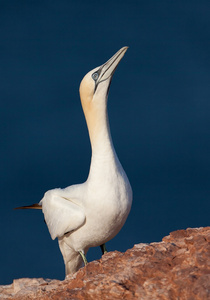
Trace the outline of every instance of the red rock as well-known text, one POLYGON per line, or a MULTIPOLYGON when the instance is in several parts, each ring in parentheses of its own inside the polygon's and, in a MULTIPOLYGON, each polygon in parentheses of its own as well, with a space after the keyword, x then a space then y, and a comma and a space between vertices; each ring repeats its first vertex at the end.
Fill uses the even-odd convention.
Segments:
POLYGON ((99 261, 93 261, 73 275, 67 277, 65 281, 37 279, 22 279, 14 280, 12 285, 4 286, 0 286, 0 299, 14 299, 18 300, 41 299, 45 300, 54 299, 83 299, 87 300, 92 299, 127 299, 156 300, 205 300, 210 299, 210 227, 200 228, 174 231, 168 236, 164 237, 162 242, 147 244, 139 244, 123 253, 115 251, 105 254, 99 261))

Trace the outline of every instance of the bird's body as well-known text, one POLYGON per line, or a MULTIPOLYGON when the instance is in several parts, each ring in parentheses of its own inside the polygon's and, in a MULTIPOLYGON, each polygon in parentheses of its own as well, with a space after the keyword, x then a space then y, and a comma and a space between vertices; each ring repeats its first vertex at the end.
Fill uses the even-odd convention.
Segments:
POLYGON ((119 62, 128 48, 124 47, 117 52, 107 63, 93 70, 86 75, 82 81, 80 87, 80 94, 82 105, 88 128, 91 143, 92 155, 90 169, 88 179, 82 184, 70 186, 64 189, 54 189, 46 192, 43 198, 39 204, 42 208, 46 222, 50 232, 52 239, 58 238, 59 246, 63 256, 66 268, 66 274, 73 273, 78 270, 82 263, 82 258, 81 253, 85 255, 90 247, 100 246, 113 238, 120 230, 124 224, 131 208, 132 198, 132 190, 128 179, 119 161, 114 148, 111 137, 107 112, 107 98, 112 76, 119 62))

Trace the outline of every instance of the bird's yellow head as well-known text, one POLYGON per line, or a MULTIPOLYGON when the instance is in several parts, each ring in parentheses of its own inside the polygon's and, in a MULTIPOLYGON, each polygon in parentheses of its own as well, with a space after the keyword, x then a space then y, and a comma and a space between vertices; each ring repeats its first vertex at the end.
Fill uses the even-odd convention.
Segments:
POLYGON ((80 96, 83 109, 91 138, 91 133, 96 131, 98 126, 96 126, 96 122, 99 122, 99 120, 103 119, 104 114, 106 111, 107 98, 112 77, 120 61, 124 55, 128 48, 129 47, 123 47, 103 65, 92 70, 86 74, 82 81, 80 85, 80 96))

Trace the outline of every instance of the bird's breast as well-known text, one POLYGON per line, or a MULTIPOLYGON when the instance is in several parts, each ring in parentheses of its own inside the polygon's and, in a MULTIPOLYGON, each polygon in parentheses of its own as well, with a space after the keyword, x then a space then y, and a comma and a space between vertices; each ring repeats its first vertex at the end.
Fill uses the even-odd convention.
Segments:
POLYGON ((87 209, 94 207, 94 210, 92 211, 100 216, 104 215, 107 219, 114 219, 118 218, 123 219, 125 215, 127 215, 131 205, 132 199, 132 192, 130 184, 126 175, 123 169, 116 170, 116 168, 112 169, 111 168, 106 172, 97 172, 96 176, 90 181, 88 186, 87 201, 87 209))

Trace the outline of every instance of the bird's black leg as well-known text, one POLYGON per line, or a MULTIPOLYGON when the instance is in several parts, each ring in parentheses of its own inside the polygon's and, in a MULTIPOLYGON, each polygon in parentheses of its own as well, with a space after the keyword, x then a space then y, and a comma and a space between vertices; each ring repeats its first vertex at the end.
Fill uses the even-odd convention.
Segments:
POLYGON ((102 253, 102 255, 108 252, 106 248, 106 246, 107 245, 104 244, 100 245, 100 246, 102 253))

